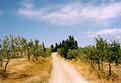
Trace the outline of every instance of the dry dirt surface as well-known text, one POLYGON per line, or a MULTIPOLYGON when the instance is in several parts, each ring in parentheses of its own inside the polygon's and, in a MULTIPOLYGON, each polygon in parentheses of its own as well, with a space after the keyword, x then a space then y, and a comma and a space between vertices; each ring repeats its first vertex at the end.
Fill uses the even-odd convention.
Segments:
POLYGON ((57 57, 57 53, 53 53, 52 55, 53 61, 53 68, 51 74, 51 78, 49 82, 50 83, 88 83, 88 81, 84 79, 74 67, 74 66, 70 64, 65 61, 61 60, 57 57))

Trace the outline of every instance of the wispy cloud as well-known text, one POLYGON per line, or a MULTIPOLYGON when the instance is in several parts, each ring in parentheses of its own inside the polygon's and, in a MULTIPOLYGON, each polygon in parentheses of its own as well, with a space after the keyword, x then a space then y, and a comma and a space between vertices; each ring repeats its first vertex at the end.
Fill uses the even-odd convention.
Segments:
POLYGON ((121 35, 117 35, 112 38, 115 40, 121 40, 121 35))
POLYGON ((48 7, 49 6, 42 8, 36 8, 34 4, 35 3, 29 2, 27 3, 23 3, 21 8, 18 9, 17 13, 22 16, 24 16, 31 19, 40 20, 44 20, 52 23, 61 24, 78 24, 82 22, 92 22, 100 24, 101 23, 108 23, 112 22, 110 21, 111 19, 115 20, 119 17, 121 16, 121 2, 108 3, 104 4, 104 3, 99 6, 94 5, 90 4, 83 4, 79 2, 67 4, 63 4, 58 6, 48 7))
MULTIPOLYGON (((121 34, 121 29, 115 28, 111 29, 104 29, 99 31, 93 32, 87 32, 88 36, 90 37, 94 37, 100 35, 113 35, 118 34, 116 35, 121 34)), ((117 36, 118 39, 120 36, 117 36)))
POLYGON ((32 9, 35 5, 33 2, 33 0, 24 0, 26 1, 22 1, 20 4, 23 8, 30 9, 32 9))

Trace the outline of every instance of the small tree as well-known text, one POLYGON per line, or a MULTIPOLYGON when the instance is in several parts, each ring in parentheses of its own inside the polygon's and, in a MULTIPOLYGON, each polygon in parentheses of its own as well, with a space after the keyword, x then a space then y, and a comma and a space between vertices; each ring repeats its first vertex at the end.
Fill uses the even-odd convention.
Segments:
POLYGON ((104 58, 106 54, 106 50, 107 40, 105 40, 101 37, 99 35, 96 39, 95 37, 96 46, 97 54, 99 61, 98 59, 99 63, 98 61, 99 65, 101 62, 101 70, 103 73, 103 64, 104 58))
POLYGON ((39 40, 35 40, 34 42, 33 49, 33 54, 37 61, 38 61, 38 58, 37 58, 39 55, 39 49, 40 51, 39 46, 39 40))
POLYGON ((21 40, 22 50, 25 56, 26 54, 28 57, 28 59, 30 59, 29 48, 29 46, 27 40, 25 38, 21 38, 20 42, 21 40))
POLYGON ((120 51, 121 47, 120 49, 120 43, 118 41, 114 40, 112 42, 112 50, 114 55, 115 61, 116 66, 118 66, 118 62, 119 62, 121 56, 120 51))
MULTIPOLYGON (((93 69, 94 67, 94 63, 98 62, 98 60, 99 60, 96 52, 96 48, 93 46, 89 46, 88 51, 88 59, 90 60, 91 66, 93 69)), ((99 65, 98 64, 98 66, 99 66, 99 65)))
POLYGON ((107 53, 106 60, 108 60, 109 66, 109 75, 108 73, 109 77, 109 80, 111 78, 112 74, 112 70, 111 63, 115 62, 117 66, 118 64, 119 58, 121 57, 120 54, 120 44, 115 40, 113 40, 110 45, 109 43, 107 46, 107 53))
POLYGON ((106 59, 108 62, 109 70, 109 74, 108 74, 110 79, 111 75, 111 73, 112 69, 111 64, 111 62, 112 64, 115 59, 114 52, 113 51, 113 47, 112 49, 113 45, 114 44, 107 44, 107 50, 106 59))
POLYGON ((15 57, 15 50, 14 52, 15 48, 14 37, 11 35, 7 36, 4 36, 4 41, 3 39, 2 43, 1 47, 2 46, 1 48, 1 52, 0 59, 2 60, 1 67, 3 72, 2 73, 2 74, 5 78, 7 76, 6 71, 7 73, 7 67, 10 61, 13 57, 14 55, 15 57), (5 64, 4 65, 4 63, 5 63, 5 64))

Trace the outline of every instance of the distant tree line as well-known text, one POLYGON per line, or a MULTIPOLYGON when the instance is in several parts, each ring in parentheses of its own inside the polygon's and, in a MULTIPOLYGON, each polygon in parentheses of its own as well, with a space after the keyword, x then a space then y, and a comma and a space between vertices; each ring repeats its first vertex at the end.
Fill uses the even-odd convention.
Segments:
POLYGON ((51 45, 52 52, 58 52, 58 53, 66 58, 71 59, 72 58, 76 58, 75 53, 77 55, 76 49, 78 49, 78 44, 76 40, 75 40, 73 36, 69 36, 66 40, 62 40, 62 42, 58 43, 56 43, 54 47, 54 45, 51 45))
POLYGON ((36 39, 35 40, 29 39, 31 40, 28 40, 22 37, 18 36, 7 35, 5 36, 0 41, 0 70, 3 76, 6 76, 7 67, 9 63, 12 58, 16 58, 27 57, 29 59, 33 59, 37 61, 38 61, 38 57, 47 57, 47 56, 51 55, 51 49, 49 48, 45 48, 44 43, 40 43, 40 41, 36 39))

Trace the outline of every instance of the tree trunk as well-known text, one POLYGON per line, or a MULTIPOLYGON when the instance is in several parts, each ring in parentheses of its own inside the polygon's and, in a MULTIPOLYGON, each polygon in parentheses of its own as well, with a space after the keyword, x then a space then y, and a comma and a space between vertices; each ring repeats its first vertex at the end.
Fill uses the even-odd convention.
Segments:
POLYGON ((99 79, 100 79, 100 63, 98 59, 98 70, 97 74, 99 79))
POLYGON ((30 59, 30 53, 28 53, 28 59, 30 59))
POLYGON ((28 59, 30 59, 30 51, 28 46, 27 45, 27 50, 28 54, 27 52, 28 59))
POLYGON ((28 54, 28 59, 30 59, 30 54, 28 54))
POLYGON ((36 57, 35 55, 36 61, 38 61, 37 55, 36 57))
POLYGON ((111 76, 111 62, 109 62, 109 79, 111 76))
POLYGON ((103 60, 102 58, 101 65, 101 70, 103 74, 103 60))
POLYGON ((98 70, 100 70, 100 62, 98 60, 98 70))
POLYGON ((3 65, 3 61, 1 60, 0 60, 0 65, 1 69, 3 65))
POLYGON ((6 73, 8 64, 10 61, 10 59, 8 59, 5 65, 4 69, 4 73, 6 73))
POLYGON ((93 64, 91 59, 90 61, 92 69, 93 68, 93 64))

